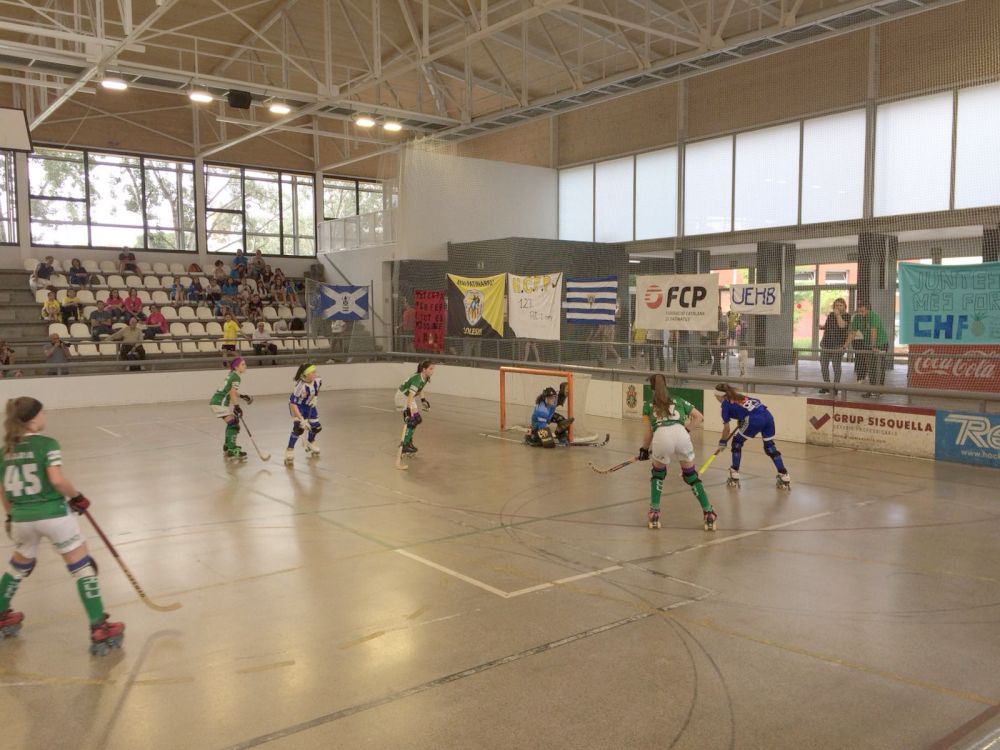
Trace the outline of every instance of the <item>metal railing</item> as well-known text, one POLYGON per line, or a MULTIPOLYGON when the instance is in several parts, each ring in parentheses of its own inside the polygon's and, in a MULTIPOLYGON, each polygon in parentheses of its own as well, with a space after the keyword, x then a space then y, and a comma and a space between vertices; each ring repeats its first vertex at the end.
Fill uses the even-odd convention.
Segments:
POLYGON ((395 208, 386 210, 320 222, 317 226, 317 249, 319 253, 356 249, 394 243, 396 239, 395 228, 395 208))

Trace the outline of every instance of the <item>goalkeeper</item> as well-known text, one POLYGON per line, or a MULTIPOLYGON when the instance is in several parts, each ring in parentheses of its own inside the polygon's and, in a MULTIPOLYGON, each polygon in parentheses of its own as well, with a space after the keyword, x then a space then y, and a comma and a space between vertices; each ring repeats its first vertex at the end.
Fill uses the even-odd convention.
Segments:
POLYGON ((558 393, 553 387, 546 387, 541 394, 537 397, 531 419, 531 430, 525 437, 525 442, 534 447, 554 448, 557 443, 565 447, 570 444, 568 430, 574 419, 563 416, 555 410, 565 403, 567 395, 567 383, 562 382, 558 393), (555 431, 549 428, 549 424, 555 424, 555 431))

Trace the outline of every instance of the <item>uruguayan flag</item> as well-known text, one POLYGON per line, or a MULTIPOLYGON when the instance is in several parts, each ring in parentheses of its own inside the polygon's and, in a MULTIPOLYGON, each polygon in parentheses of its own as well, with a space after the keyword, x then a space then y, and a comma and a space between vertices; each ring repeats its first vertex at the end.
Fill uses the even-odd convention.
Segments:
POLYGON ((365 286, 329 285, 324 284, 319 287, 320 292, 314 310, 319 317, 329 320, 364 320, 368 318, 369 298, 369 288, 365 286))
POLYGON ((566 312, 566 319, 568 323, 597 325, 614 324, 617 305, 618 285, 617 275, 591 278, 569 278, 565 279, 566 297, 563 307, 566 312))

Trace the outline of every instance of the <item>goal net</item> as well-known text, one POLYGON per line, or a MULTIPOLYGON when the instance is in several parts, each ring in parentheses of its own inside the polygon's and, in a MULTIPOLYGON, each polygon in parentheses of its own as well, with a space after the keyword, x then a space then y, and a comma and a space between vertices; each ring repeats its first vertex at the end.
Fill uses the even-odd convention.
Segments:
POLYGON ((499 373, 499 385, 500 429, 527 432, 530 428, 530 418, 536 399, 547 386, 558 390, 561 383, 567 382, 567 402, 557 411, 575 420, 570 429, 570 439, 576 442, 592 442, 597 440, 599 434, 585 426, 587 395, 591 378, 589 374, 576 373, 551 369, 512 367, 501 367, 499 373))

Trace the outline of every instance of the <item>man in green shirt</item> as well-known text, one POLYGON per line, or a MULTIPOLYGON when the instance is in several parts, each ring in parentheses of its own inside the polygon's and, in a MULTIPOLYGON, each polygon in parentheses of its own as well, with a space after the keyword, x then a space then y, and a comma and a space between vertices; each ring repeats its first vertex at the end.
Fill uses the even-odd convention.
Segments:
MULTIPOLYGON (((888 340, 885 329, 879 315, 871 309, 871 305, 866 301, 860 301, 857 305, 856 312, 851 321, 851 329, 854 333, 856 355, 855 360, 855 369, 858 381, 863 381, 867 375, 870 384, 874 386, 884 385, 885 357, 888 346, 888 340)), ((876 398, 876 394, 872 392, 864 392, 862 398, 876 398)))

